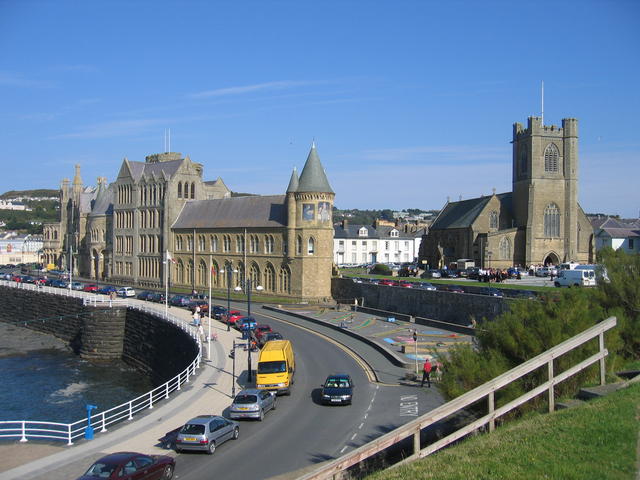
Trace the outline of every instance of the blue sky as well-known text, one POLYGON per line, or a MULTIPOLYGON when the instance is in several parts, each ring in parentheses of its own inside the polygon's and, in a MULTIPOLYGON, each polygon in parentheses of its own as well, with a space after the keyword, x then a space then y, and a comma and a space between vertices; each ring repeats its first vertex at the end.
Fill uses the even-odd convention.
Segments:
POLYGON ((545 84, 545 124, 560 124, 563 117, 578 117, 580 124, 580 201, 585 211, 638 217, 640 206, 640 138, 636 112, 640 111, 640 2, 631 1, 442 2, 432 1, 223 1, 114 1, 108 2, 0 0, 0 193, 11 189, 58 188, 62 177, 73 177, 73 164, 80 163, 85 184, 95 185, 98 175, 114 181, 123 157, 143 162, 145 155, 164 151, 164 130, 171 128, 171 148, 203 164, 207 181, 220 176, 233 191, 267 194, 284 193, 293 167, 302 168, 313 138, 340 208, 440 208, 447 200, 511 190, 511 125, 540 113, 540 82, 545 84))

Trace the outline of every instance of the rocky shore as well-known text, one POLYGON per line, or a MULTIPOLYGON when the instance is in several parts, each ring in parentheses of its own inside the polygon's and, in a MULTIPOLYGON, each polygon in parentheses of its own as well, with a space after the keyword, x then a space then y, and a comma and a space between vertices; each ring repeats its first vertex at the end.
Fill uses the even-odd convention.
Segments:
POLYGON ((32 351, 41 350, 49 350, 54 349, 68 351, 69 349, 65 342, 51 335, 45 334, 31 330, 27 328, 0 322, 0 357, 24 355, 32 351))

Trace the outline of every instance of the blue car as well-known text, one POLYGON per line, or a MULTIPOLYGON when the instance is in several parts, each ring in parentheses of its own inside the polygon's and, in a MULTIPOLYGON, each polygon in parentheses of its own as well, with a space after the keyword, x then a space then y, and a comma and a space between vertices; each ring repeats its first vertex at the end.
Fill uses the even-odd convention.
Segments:
POLYGON ((105 295, 109 295, 113 292, 115 292, 117 291, 116 287, 112 286, 103 286, 102 288, 98 289, 98 293, 105 295))
POLYGON ((169 300, 169 303, 173 306, 183 307, 187 307, 189 304, 191 300, 189 297, 182 295, 176 295, 169 300))
POLYGON ((235 326, 238 330, 242 331, 255 330, 257 324, 256 320, 252 317, 242 317, 235 322, 235 326))

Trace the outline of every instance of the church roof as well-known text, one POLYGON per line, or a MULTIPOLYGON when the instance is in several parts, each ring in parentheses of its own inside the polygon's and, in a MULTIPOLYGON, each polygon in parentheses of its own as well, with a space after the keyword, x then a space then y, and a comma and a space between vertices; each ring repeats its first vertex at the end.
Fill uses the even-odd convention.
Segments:
POLYGON ((140 180, 143 175, 148 176, 154 175, 161 178, 163 172, 169 178, 175 174, 185 160, 183 158, 178 160, 173 160, 154 163, 129 161, 129 166, 132 176, 136 182, 140 180))
POLYGON ((109 215, 113 213, 113 204, 114 194, 112 186, 106 186, 101 183, 98 187, 98 191, 95 199, 91 213, 93 215, 109 215))
MULTIPOLYGON (((449 202, 441 212, 430 227, 430 230, 465 228, 470 227, 493 196, 486 196, 455 202, 449 202)), ((512 192, 495 195, 501 203, 501 209, 511 212, 512 206, 512 192)))
POLYGON ((330 186, 323 167, 318 156, 315 145, 313 143, 304 167, 298 181, 297 192, 313 192, 334 193, 330 186))
POLYGON ((289 184, 287 188, 286 193, 296 192, 298 188, 299 184, 299 180, 295 166, 292 172, 289 184))
POLYGON ((175 229, 214 228, 231 228, 282 227, 287 225, 287 213, 284 195, 274 195, 272 196, 248 196, 206 200, 190 201, 186 202, 177 219, 171 227, 175 229))

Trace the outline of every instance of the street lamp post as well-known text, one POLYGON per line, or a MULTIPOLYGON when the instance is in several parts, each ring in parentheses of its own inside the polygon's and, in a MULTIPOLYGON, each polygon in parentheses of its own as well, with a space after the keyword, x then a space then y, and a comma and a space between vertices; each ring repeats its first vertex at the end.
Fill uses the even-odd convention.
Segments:
POLYGON ((233 269, 230 265, 225 269, 220 270, 221 275, 227 273, 227 288, 228 292, 227 299, 227 311, 226 315, 227 331, 230 331, 230 324, 229 320, 230 308, 230 291, 232 276, 233 273, 238 273, 238 270, 233 269))
MULTIPOLYGON (((251 339, 250 330, 248 327, 246 332, 247 338, 248 365, 248 373, 247 377, 248 383, 252 381, 251 349, 251 339)), ((247 297, 247 307, 248 317, 252 316, 251 315, 251 293, 253 285, 253 281, 251 278, 247 278, 247 280, 243 283, 246 289, 247 297)), ((261 291, 264 287, 257 285, 255 290, 261 291)), ((239 286, 234 289, 237 291, 241 291, 241 287, 239 286)))

